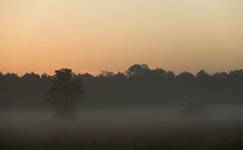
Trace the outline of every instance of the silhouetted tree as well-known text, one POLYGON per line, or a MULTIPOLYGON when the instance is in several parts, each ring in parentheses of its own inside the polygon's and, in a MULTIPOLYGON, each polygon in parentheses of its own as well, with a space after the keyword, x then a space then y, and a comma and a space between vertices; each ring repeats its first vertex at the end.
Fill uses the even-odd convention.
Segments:
POLYGON ((189 81, 193 81, 195 78, 193 74, 189 72, 183 72, 179 74, 178 77, 179 80, 188 82, 189 81))
POLYGON ((185 72, 180 73, 177 77, 177 87, 178 89, 177 94, 181 95, 182 96, 180 97, 185 99, 189 97, 193 97, 196 98, 193 96, 199 94, 197 93, 196 92, 195 79, 196 79, 194 75, 192 73, 184 71, 185 72))
POLYGON ((228 74, 226 72, 222 72, 218 73, 218 72, 214 74, 213 77, 214 79, 219 80, 224 80, 228 78, 228 74))
POLYGON ((127 78, 127 77, 124 73, 118 72, 119 73, 115 74, 115 78, 118 80, 126 80, 127 78))
POLYGON ((155 79, 168 78, 167 73, 165 70, 158 68, 155 69, 150 71, 149 77, 150 76, 155 79))
POLYGON ((116 75, 112 72, 108 71, 101 71, 100 76, 99 74, 98 78, 103 79, 113 79, 115 76, 116 75))
POLYGON ((84 73, 86 74, 80 74, 78 75, 80 79, 81 78, 84 80, 90 80, 94 79, 94 76, 88 73, 84 73))
POLYGON ((119 105, 122 103, 129 105, 151 104, 174 105, 184 105, 188 97, 207 104, 220 104, 243 105, 243 70, 233 70, 228 73, 224 72, 219 72, 212 75, 202 70, 195 75, 189 72, 183 72, 176 76, 173 72, 158 68, 154 69, 150 69, 148 65, 142 64, 135 64, 128 68, 126 73, 101 72, 101 75, 82 74, 74 75, 70 69, 65 69, 57 70, 54 76, 43 74, 40 76, 34 73, 27 73, 21 77, 14 73, 0 74, 0 101, 2 107, 7 108, 44 108, 48 106, 43 101, 47 93, 48 100, 53 106, 58 114, 70 114, 75 113, 79 97, 83 93, 82 85, 84 85, 87 90, 85 97, 91 100, 87 100, 84 105, 95 105, 102 104, 110 106, 114 104, 119 105))
POLYGON ((53 79, 51 78, 53 77, 47 74, 48 73, 43 73, 40 77, 41 80, 46 81, 53 79))
POLYGON ((167 75, 170 79, 174 79, 176 75, 175 74, 174 72, 170 71, 169 72, 168 70, 167 75))
POLYGON ((4 78, 7 80, 12 81, 14 81, 15 79, 15 81, 19 79, 19 76, 17 74, 13 73, 6 73, 4 78))
POLYGON ((145 73, 150 71, 150 69, 147 64, 140 64, 142 65, 138 64, 134 64, 136 65, 131 65, 133 66, 129 67, 127 73, 129 77, 136 77, 141 76, 145 73))
POLYGON ((32 73, 25 73, 21 78, 25 80, 32 81, 36 80, 40 80, 40 76, 39 75, 34 73, 35 72, 30 72, 32 73))
POLYGON ((55 71, 55 74, 52 79, 52 84, 50 89, 47 93, 47 101, 51 103, 53 106, 58 116, 74 116, 75 113, 77 109, 77 103, 82 97, 82 95, 84 91, 80 79, 74 77, 74 75, 70 69, 61 69, 55 71))
POLYGON ((197 74, 196 76, 197 78, 202 80, 210 78, 210 75, 204 70, 200 70, 197 74))
POLYGON ((197 88, 198 92, 198 96, 202 99, 207 99, 209 98, 209 94, 210 96, 212 91, 213 91, 213 86, 211 85, 213 85, 210 74, 209 75, 206 71, 203 70, 199 71, 196 75, 196 76, 198 83, 197 82, 198 90, 197 88))

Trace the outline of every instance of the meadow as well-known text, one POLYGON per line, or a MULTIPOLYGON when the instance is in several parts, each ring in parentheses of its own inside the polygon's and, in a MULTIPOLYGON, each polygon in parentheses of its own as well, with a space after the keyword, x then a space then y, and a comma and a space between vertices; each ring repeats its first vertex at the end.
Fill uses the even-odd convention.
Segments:
POLYGON ((124 109, 110 110, 104 109, 96 110, 80 110, 75 118, 65 118, 67 119, 56 118, 51 111, 21 111, 17 110, 10 112, 1 113, 0 138, 0 149, 3 150, 243 150, 243 138, 242 107, 233 108, 225 107, 226 108, 212 109, 212 118, 205 120, 201 118, 188 119, 180 117, 180 108, 154 108, 124 109))

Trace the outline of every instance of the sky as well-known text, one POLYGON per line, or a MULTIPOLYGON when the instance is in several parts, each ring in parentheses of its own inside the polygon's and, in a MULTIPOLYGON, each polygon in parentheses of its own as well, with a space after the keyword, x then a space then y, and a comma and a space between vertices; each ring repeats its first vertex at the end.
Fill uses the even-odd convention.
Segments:
POLYGON ((125 71, 131 64, 147 64, 153 68, 158 67, 173 71, 177 73, 184 71, 190 71, 194 73, 202 69, 212 72, 216 72, 227 71, 235 69, 243 69, 243 0, 20 0, 0 0, 0 71, 4 73, 9 72, 14 72, 21 74, 28 72, 44 73, 44 72, 52 74, 55 69, 66 67, 71 68, 76 72, 80 73, 89 72, 95 74, 105 70, 114 71, 125 71))

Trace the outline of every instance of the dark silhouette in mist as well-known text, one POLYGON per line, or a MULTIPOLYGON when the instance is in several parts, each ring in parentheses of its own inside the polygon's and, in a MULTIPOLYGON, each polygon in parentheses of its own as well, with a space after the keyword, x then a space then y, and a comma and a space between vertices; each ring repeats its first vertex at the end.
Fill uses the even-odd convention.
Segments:
POLYGON ((195 102, 190 102, 186 104, 182 111, 182 116, 187 119, 193 119, 195 122, 195 118, 197 120, 203 121, 201 120, 209 119, 210 117, 210 111, 207 107, 206 105, 199 103, 201 102, 197 102, 193 101, 195 102))
POLYGON ((56 70, 54 75, 49 75, 45 73, 41 75, 34 73, 27 73, 22 76, 12 73, 0 74, 0 150, 39 149, 51 150, 56 149, 60 150, 69 149, 73 150, 80 149, 92 150, 97 149, 137 150, 164 149, 172 150, 195 149, 209 150, 213 149, 224 150, 243 150, 242 118, 243 94, 243 70, 233 70, 228 73, 224 72, 210 74, 203 70, 194 75, 189 72, 184 72, 177 74, 160 68, 152 69, 147 65, 143 65, 135 64, 128 68, 125 73, 104 71, 100 74, 95 76, 88 73, 82 74, 74 74, 71 69, 65 69, 56 70), (57 116, 50 116, 51 111, 55 112, 57 116), (79 101, 84 97, 85 101, 79 101))
POLYGON ((203 104, 216 105, 243 105, 243 70, 235 70, 228 73, 224 72, 209 74, 203 70, 199 72, 195 75, 189 72, 183 72, 177 75, 171 71, 164 70, 159 68, 153 69, 149 68, 149 66, 144 64, 140 65, 136 64, 128 68, 128 70, 124 73, 115 73, 107 71, 103 71, 100 75, 94 76, 88 73, 82 74, 75 74, 69 69, 56 70, 54 77, 46 74, 39 75, 34 73, 27 73, 23 76, 19 76, 13 73, 0 74, 0 93, 1 111, 5 108, 13 108, 46 109, 50 109, 50 104, 44 103, 43 99, 46 99, 46 93, 47 93, 49 101, 58 111, 60 106, 61 109, 74 110, 81 107, 95 107, 104 108, 109 107, 113 108, 122 107, 159 106, 167 106, 172 105, 185 106, 188 102, 188 98, 190 98, 192 102, 197 101, 203 104), (85 100, 80 103, 76 103, 78 98, 84 94, 85 100), (82 84, 86 92, 84 93, 83 92, 82 84))
POLYGON ((144 64, 138 65, 140 64, 134 64, 136 65, 132 65, 132 66, 128 68, 127 75, 130 77, 137 77, 142 76, 147 73, 150 72, 150 67, 149 69, 148 65, 144 64))
POLYGON ((52 79, 52 84, 49 91, 47 93, 47 102, 51 103, 56 112, 57 116, 74 116, 77 109, 77 101, 81 99, 82 98, 83 90, 82 84, 80 79, 74 77, 74 75, 70 69, 61 69, 55 71, 55 74, 52 79))

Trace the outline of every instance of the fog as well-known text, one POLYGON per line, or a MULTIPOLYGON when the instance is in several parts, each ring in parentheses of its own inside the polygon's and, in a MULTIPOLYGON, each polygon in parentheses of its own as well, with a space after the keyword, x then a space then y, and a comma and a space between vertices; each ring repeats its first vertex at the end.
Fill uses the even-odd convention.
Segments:
POLYGON ((144 149, 150 149, 146 146, 154 145, 155 149, 160 147, 168 146, 172 149, 182 148, 188 145, 191 148, 197 148, 202 145, 208 149, 215 146, 219 147, 223 146, 223 149, 228 149, 235 145, 242 149, 243 131, 243 111, 242 106, 208 106, 211 113, 210 118, 205 119, 201 118, 186 118, 182 116, 183 107, 155 107, 108 109, 109 108, 101 109, 79 109, 75 117, 71 118, 58 118, 52 110, 13 110, 0 113, 0 148, 4 150, 11 149, 61 149, 108 149, 107 146, 111 149, 133 149, 135 144, 144 149))
POLYGON ((243 111, 242 106, 224 106, 218 107, 214 106, 210 106, 209 109, 211 113, 210 118, 206 120, 198 119, 189 119, 185 118, 181 115, 181 111, 184 107, 157 107, 145 108, 101 109, 85 109, 79 110, 74 118, 57 118, 52 110, 40 110, 36 111, 30 110, 14 110, 7 112, 2 112, 0 116, 1 118, 1 129, 20 135, 27 136, 28 134, 38 136, 38 134, 49 134, 50 130, 53 131, 62 130, 68 129, 76 131, 87 132, 87 131, 100 133, 101 132, 114 131, 114 130, 118 131, 132 129, 130 130, 144 132, 143 128, 144 129, 152 131, 155 130, 163 130, 167 128, 177 128, 184 125, 189 122, 211 125, 216 125, 220 126, 240 123, 243 119, 243 111))
POLYGON ((98 76, 93 76, 88 74, 80 75, 74 74, 71 69, 66 68, 55 71, 55 75, 51 76, 45 74, 41 76, 32 73, 19 77, 15 74, 0 75, 0 150, 7 150, 104 150, 155 150, 159 149, 174 150, 184 150, 196 149, 209 150, 213 149, 228 150, 243 150, 243 112, 242 81, 243 70, 236 70, 229 73, 217 73, 211 75, 202 70, 196 76, 188 72, 184 72, 176 76, 173 72, 156 69, 151 70, 146 64, 131 66, 126 73, 115 73, 106 72, 98 76))

